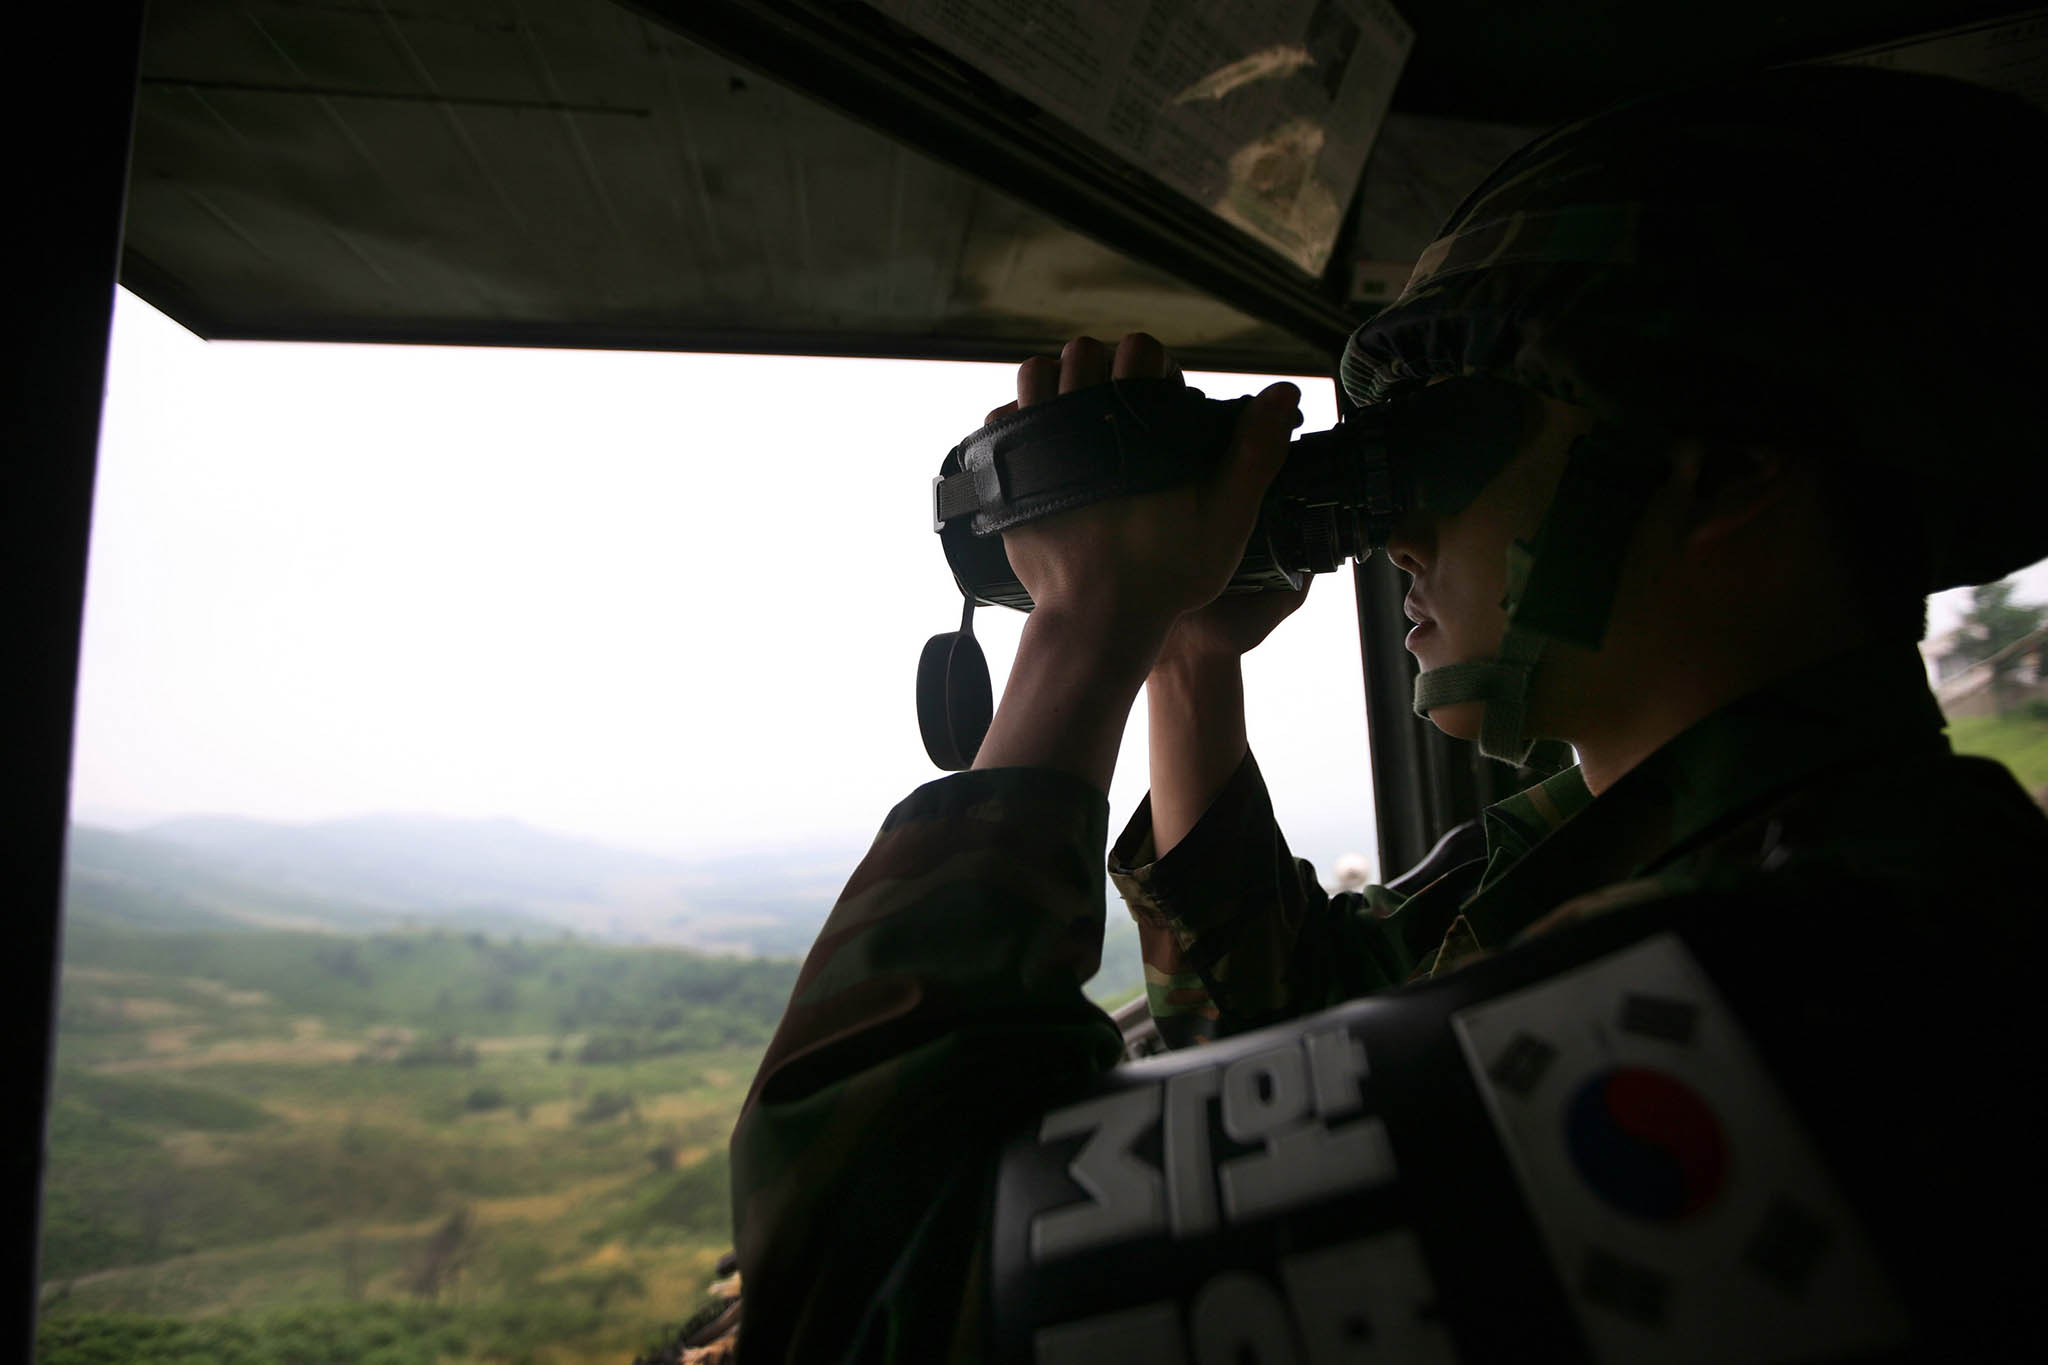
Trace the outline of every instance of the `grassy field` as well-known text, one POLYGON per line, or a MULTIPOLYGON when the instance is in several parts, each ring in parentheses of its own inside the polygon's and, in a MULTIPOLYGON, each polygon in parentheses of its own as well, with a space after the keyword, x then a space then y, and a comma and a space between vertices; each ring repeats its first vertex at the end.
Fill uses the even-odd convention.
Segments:
POLYGON ((2030 707, 2001 716, 1972 716, 1953 718, 1949 723, 1950 742, 1958 752, 1996 758, 2010 768, 2023 787, 2038 800, 2048 791, 2048 703, 2036 702, 2030 707))
POLYGON ((51 1365, 106 1361, 424 1365, 477 1361, 623 1365, 700 1306, 716 1260, 730 1245, 725 1137, 793 976, 795 964, 706 959, 669 951, 430 935, 360 939, 274 932, 146 934, 85 919, 73 923, 67 953, 46 1204, 42 1329, 36 1358, 51 1365))
MULTIPOLYGON (((205 881, 193 867, 87 830, 70 888, 45 1207, 40 1360, 45 1365, 457 1364, 625 1365, 702 1307, 716 1261, 731 1245, 725 1145, 742 1098, 795 979, 797 963, 612 946, 560 935, 385 929, 394 917, 351 919, 330 904, 252 884, 205 881)), ((1142 989, 1135 929, 1113 896, 1096 999, 1112 1005, 1142 989)))

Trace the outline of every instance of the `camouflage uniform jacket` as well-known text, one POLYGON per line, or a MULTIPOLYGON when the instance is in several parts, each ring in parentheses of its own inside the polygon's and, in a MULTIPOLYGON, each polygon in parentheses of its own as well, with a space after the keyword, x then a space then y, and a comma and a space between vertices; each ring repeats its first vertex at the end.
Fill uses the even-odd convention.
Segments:
MULTIPOLYGON (((811 951, 732 1139, 737 1244, 748 1291, 743 1360, 978 1360, 988 1328, 986 1234, 1000 1139, 1119 1060, 1119 1030, 1080 991, 1099 958, 1107 805, 1100 791, 1059 772, 1003 768, 955 775, 919 788, 891 812, 811 951)), ((1953 894, 1956 863, 1994 895, 2040 903, 2038 860, 2048 823, 2000 765, 1951 754, 1916 654, 1900 649, 1846 655, 1737 702, 1681 735, 1595 800, 1568 774, 1493 809, 1487 820, 1490 856, 1398 903, 1381 890, 1327 897, 1275 829, 1255 767, 1249 761, 1191 836, 1162 859, 1148 861, 1142 811, 1116 869, 1144 929, 1153 991, 1169 1023, 1214 1015, 1224 1031, 1315 1010, 1357 992, 1393 987, 1561 919, 1679 892, 1722 891, 1788 875, 1828 889, 1826 918, 1863 898, 1919 906, 1953 894)), ((2017 955, 2037 936, 2026 915, 1976 917, 1971 929, 1978 954, 2017 955)))
POLYGON ((1488 948, 1460 910, 1473 893, 1490 886, 1539 842, 1594 800, 1578 769, 1570 768, 1484 811, 1486 856, 1448 871, 1412 896, 1377 885, 1329 896, 1309 863, 1293 858, 1277 825, 1256 761, 1249 753, 1189 835, 1162 859, 1153 848, 1148 795, 1110 851, 1109 872, 1139 928, 1149 1009, 1167 1045, 1178 1047, 1291 1017, 1451 969, 1488 948))

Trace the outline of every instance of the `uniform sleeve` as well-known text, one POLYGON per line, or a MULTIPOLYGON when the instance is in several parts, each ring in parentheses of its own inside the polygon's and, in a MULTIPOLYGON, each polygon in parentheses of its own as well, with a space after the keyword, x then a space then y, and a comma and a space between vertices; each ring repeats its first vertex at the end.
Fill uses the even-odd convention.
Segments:
POLYGON ((1112 849, 1108 872, 1139 926, 1149 1005, 1165 1042, 1175 1047, 1295 1017, 1405 982, 1442 941, 1456 906, 1441 896, 1420 898, 1413 904, 1381 885, 1332 895, 1323 890, 1310 863, 1291 856, 1255 760, 1250 753, 1189 834, 1162 857, 1155 855, 1148 795, 1112 849))
POLYGON ((803 968, 732 1137, 735 1227, 746 1297, 743 1361, 934 1360, 957 1358, 981 1332, 987 1269, 980 1259, 998 1145, 1010 1129, 1115 1063, 1122 1048, 1118 1028, 1081 993, 1100 959, 1106 802, 1100 791, 1067 774, 1025 768, 959 773, 919 789, 893 810, 835 906, 803 968))

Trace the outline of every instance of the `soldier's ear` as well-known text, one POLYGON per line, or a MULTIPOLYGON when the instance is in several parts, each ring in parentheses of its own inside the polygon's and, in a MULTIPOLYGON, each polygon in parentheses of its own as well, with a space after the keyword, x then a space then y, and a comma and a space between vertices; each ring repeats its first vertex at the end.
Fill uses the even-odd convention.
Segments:
POLYGON ((1688 548, 1707 550, 1721 547, 1755 525, 1760 516, 1781 504, 1795 487, 1800 466, 1772 447, 1745 443, 1687 442, 1674 454, 1674 475, 1686 491, 1685 536, 1688 548))

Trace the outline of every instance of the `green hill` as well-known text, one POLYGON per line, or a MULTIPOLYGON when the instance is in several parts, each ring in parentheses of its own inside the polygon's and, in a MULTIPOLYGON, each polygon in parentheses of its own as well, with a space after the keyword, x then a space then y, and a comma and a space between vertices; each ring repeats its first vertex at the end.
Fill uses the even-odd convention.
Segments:
POLYGON ((43 1231, 44 1307, 37 1359, 55 1365, 125 1358, 270 1361, 374 1358, 423 1364, 530 1357, 568 1363, 627 1360, 691 1310, 730 1236, 724 1144, 749 1079, 795 981, 796 962, 435 930, 358 935, 238 928, 144 929, 75 885, 64 964, 43 1231))
MULTIPOLYGON (((421 907, 373 901, 347 894, 347 888, 321 888, 305 879, 279 876, 202 847, 190 847, 153 835, 73 825, 67 845, 67 897, 70 915, 86 914, 149 929, 296 928, 325 932, 360 933, 396 929, 417 921, 421 907)), ((433 918, 442 925, 504 933, 547 933, 555 926, 503 906, 439 906, 433 918)))
MULTIPOLYGON (((47 1365, 147 1358, 171 1361, 358 1361, 421 1365, 525 1359, 557 1365, 618 1365, 653 1345, 692 1312, 731 1237, 725 1140, 799 970, 796 960, 600 942, 490 908, 397 911, 328 877, 281 884, 200 844, 80 828, 74 831, 43 1234, 43 1310, 36 1358, 47 1365)), ((724 915, 753 939, 807 947, 832 891, 785 905, 746 858, 692 868, 691 914, 724 915)), ((1138 980, 1134 928, 1113 903, 1099 993, 1128 992, 1138 980)), ((785 867, 787 885, 825 874, 785 867)))
POLYGON ((858 849, 824 845, 686 861, 627 850, 539 830, 515 821, 379 816, 296 825, 234 817, 173 818, 134 832, 73 825, 67 864, 71 898, 94 914, 157 930, 247 926, 361 934, 428 925, 506 935, 547 935, 563 929, 612 942, 650 942, 761 956, 799 956, 807 948, 859 855, 858 849))
POLYGON ((149 933, 99 917, 83 906, 66 930, 65 963, 72 970, 61 1006, 60 1033, 101 1061, 147 1040, 126 1024, 135 1018, 137 992, 147 990, 145 1011, 157 1026, 187 1030, 189 1044, 289 1032, 293 1019, 315 1016, 327 1030, 396 1029, 439 1035, 558 1035, 597 1032, 632 1034, 648 1048, 670 1051, 764 1043, 780 1014, 797 969, 790 960, 717 958, 668 948, 622 948, 571 939, 529 941, 439 930, 354 937, 286 931, 185 930, 149 933))

